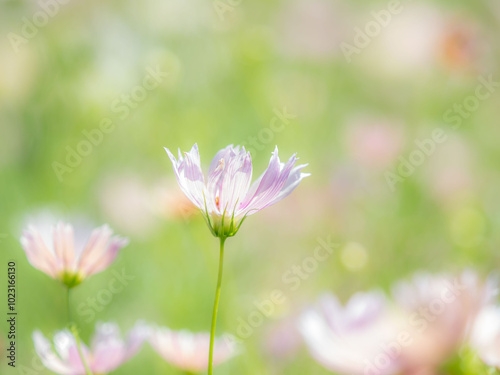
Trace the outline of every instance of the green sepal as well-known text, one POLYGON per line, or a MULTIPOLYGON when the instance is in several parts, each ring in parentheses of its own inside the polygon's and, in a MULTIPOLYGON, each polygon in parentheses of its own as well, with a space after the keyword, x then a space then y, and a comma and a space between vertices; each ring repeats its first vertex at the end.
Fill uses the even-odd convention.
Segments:
POLYGON ((60 276, 60 281, 69 288, 73 288, 77 286, 82 282, 84 278, 78 273, 68 272, 69 271, 64 271, 60 276))

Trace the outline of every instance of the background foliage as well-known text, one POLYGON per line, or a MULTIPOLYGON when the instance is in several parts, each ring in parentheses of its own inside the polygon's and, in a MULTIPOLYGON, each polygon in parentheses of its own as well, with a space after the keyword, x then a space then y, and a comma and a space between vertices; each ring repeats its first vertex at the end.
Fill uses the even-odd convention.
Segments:
MULTIPOLYGON (((178 192, 170 162, 162 147, 188 149, 197 141, 205 167, 218 149, 257 137, 261 149, 252 153, 256 178, 265 167, 276 143, 283 161, 296 151, 311 174, 290 198, 248 219, 236 237, 227 241, 225 281, 218 330, 233 333, 255 308, 254 302, 267 299, 274 288, 284 291, 286 298, 245 342, 246 353, 217 369, 218 374, 327 374, 312 360, 296 335, 292 319, 323 292, 332 291, 344 299, 356 291, 377 288, 388 290, 393 282, 422 269, 437 272, 475 268, 485 275, 496 268, 499 260, 500 188, 498 135, 498 91, 479 103, 478 109, 462 117, 458 130, 443 118, 446 112, 475 92, 480 76, 498 78, 498 24, 500 8, 494 1, 438 1, 418 4, 402 3, 403 9, 349 64, 340 47, 342 42, 353 43, 356 27, 363 28, 387 3, 380 1, 243 1, 221 15, 220 4, 196 0, 76 1, 60 4, 56 14, 15 52, 8 33, 22 34, 25 16, 30 21, 41 5, 31 1, 3 0, 0 5, 0 63, 0 227, 1 237, 0 268, 11 258, 18 264, 18 363, 30 368, 33 356, 32 331, 40 328, 47 336, 66 325, 64 288, 29 265, 17 239, 27 216, 49 210, 65 218, 84 217, 98 225, 106 223, 131 240, 111 270, 91 278, 74 291, 75 308, 107 287, 117 270, 135 278, 91 319, 76 313, 86 341, 98 321, 117 321, 125 331, 139 318, 177 329, 208 331, 216 277, 218 245, 197 213, 192 214, 178 192), (417 147, 415 141, 428 138, 438 126, 448 135, 413 173, 391 188, 386 180, 417 147), (341 246, 292 292, 283 276, 313 254, 318 239, 329 237, 341 246), (54 170, 54 162, 65 164, 69 147, 74 151, 85 137, 82 132, 96 129, 104 118, 112 119, 115 128, 61 179, 54 170), (129 114, 117 111, 116 103, 139 86, 152 68, 169 73, 144 101, 128 106, 129 114), (272 120, 283 109, 295 116, 279 131, 269 131, 272 120)), ((139 355, 115 372, 121 374, 177 373, 146 345, 139 355)), ((0 373, 8 372, 3 354, 0 360, 0 373)), ((0 301, 7 299, 2 287, 0 301)))

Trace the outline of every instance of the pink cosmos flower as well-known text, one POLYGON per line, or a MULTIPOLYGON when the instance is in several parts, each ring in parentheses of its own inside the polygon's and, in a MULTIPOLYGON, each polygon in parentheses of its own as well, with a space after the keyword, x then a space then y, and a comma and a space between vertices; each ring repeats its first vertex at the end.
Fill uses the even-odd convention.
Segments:
POLYGON ((86 243, 79 238, 74 236, 74 231, 72 225, 60 221, 56 226, 51 228, 52 234, 31 225, 22 233, 21 242, 31 265, 53 278, 62 282, 71 288, 81 283, 84 279, 105 269, 114 261, 120 249, 128 243, 127 239, 116 236, 112 236, 113 232, 106 224, 93 230, 86 243))
POLYGON ((317 306, 306 311, 300 319, 299 328, 313 357, 327 369, 341 374, 354 375, 374 374, 383 375, 399 373, 399 359, 384 352, 382 344, 387 343, 396 338, 401 327, 401 321, 398 315, 391 307, 382 292, 356 293, 343 307, 334 295, 327 295, 323 296, 317 306))
POLYGON ((432 275, 424 273, 416 274, 411 281, 398 283, 394 291, 395 298, 407 317, 407 329, 412 339, 410 345, 402 348, 401 356, 405 374, 434 373, 447 360, 458 351, 464 342, 470 335, 470 328, 478 313, 491 299, 494 294, 494 288, 490 280, 484 282, 473 271, 466 271, 455 277, 445 274, 432 275))
POLYGON ((281 200, 287 196, 297 187, 301 180, 310 175, 300 171, 308 164, 295 166, 297 159, 294 154, 286 163, 280 163, 277 146, 273 153, 266 171, 251 185, 252 173, 252 163, 250 153, 246 151, 244 147, 230 145, 218 152, 210 164, 207 181, 201 169, 200 158, 197 143, 189 152, 185 152, 183 157, 180 149, 177 160, 169 150, 165 149, 172 162, 178 182, 185 195, 202 211, 209 226, 214 236, 224 238, 234 236, 240 227, 247 215, 251 215, 281 200))
POLYGON ((347 130, 347 145, 350 153, 354 160, 362 166, 368 169, 381 169, 389 167, 394 161, 400 153, 404 144, 404 140, 403 133, 397 123, 391 123, 391 122, 374 118, 362 118, 354 120, 347 130))
MULTIPOLYGON (((389 304, 382 293, 355 294, 343 308, 334 296, 324 297, 317 308, 312 308, 303 315, 300 324, 300 330, 314 358, 328 369, 342 374, 357 375, 379 375, 402 374, 408 375, 427 374, 437 374, 440 366, 453 355, 470 336, 470 328, 478 313, 490 300, 495 291, 491 280, 484 282, 473 272, 467 271, 454 278, 449 275, 418 274, 409 282, 399 282, 393 292, 396 303, 389 304)), ((494 362, 494 357, 489 357, 500 345, 500 321, 492 324, 491 316, 478 329, 477 339, 473 340, 475 347, 483 349, 484 360, 494 362)))
POLYGON ((492 305, 488 305, 480 312, 473 326, 471 338, 471 346, 478 354, 478 355, 485 364, 500 369, 500 307, 492 305))
MULTIPOLYGON (((208 367, 210 336, 208 333, 192 333, 188 331, 182 331, 176 332, 164 327, 157 327, 152 329, 149 340, 152 347, 168 362, 174 366, 185 371, 196 373, 206 371, 208 367)), ((219 339, 215 339, 213 364, 216 366, 228 360, 237 354, 236 347, 234 343, 234 339, 230 337, 226 337, 219 339)))
POLYGON ((297 328, 295 315, 277 322, 271 326, 266 335, 264 343, 264 349, 271 359, 272 358, 274 363, 287 362, 294 360, 301 346, 302 342, 300 333, 297 328))
MULTIPOLYGON (((120 330, 116 324, 110 323, 98 323, 96 327, 96 333, 93 338, 90 349, 85 344, 81 344, 82 348, 82 352, 86 363, 93 374, 106 374, 114 370, 123 364, 136 354, 147 337, 149 330, 143 323, 138 322, 134 328, 130 331, 125 342, 121 337, 120 330)), ((75 338, 70 331, 64 330, 55 334, 54 339, 55 353, 50 342, 40 331, 34 332, 33 337, 36 352, 40 358, 44 366, 57 374, 64 375, 84 375, 86 374, 84 365, 79 354, 75 338)))

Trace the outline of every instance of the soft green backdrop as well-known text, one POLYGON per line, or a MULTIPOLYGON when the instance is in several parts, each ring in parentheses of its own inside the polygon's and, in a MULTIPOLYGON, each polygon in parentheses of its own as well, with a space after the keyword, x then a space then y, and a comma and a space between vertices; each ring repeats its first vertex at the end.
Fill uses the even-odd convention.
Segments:
MULTIPOLYGON (((34 1, 3 0, 0 5, 0 166, 0 275, 5 275, 8 259, 18 262, 18 364, 32 369, 33 348, 31 333, 37 328, 49 336, 66 325, 64 289, 28 263, 18 241, 25 217, 47 209, 66 217, 83 216, 100 226, 104 222, 131 240, 111 269, 88 280, 74 291, 74 309, 86 342, 97 321, 117 321, 125 332, 139 319, 179 329, 209 330, 217 267, 218 245, 199 215, 177 215, 170 209, 180 202, 171 165, 162 147, 188 149, 197 141, 205 167, 217 150, 229 144, 247 143, 250 137, 269 136, 253 154, 255 177, 263 171, 276 144, 283 160, 296 151, 311 174, 290 198, 248 219, 236 237, 227 241, 225 282, 221 301, 218 332, 236 332, 241 322, 275 289, 283 290, 287 298, 244 343, 245 353, 217 369, 217 374, 326 374, 299 342, 280 358, 269 349, 269 337, 294 344, 294 318, 323 292, 332 291, 344 299, 356 291, 378 287, 388 290, 393 282, 417 270, 456 271, 470 266, 485 275, 498 267, 500 236, 500 158, 498 116, 500 93, 496 91, 454 129, 442 116, 476 90, 479 76, 498 76, 498 40, 500 9, 494 1, 440 1, 421 5, 443 18, 440 51, 427 46, 413 58, 416 40, 404 40, 388 51, 378 44, 399 34, 398 17, 417 17, 414 34, 429 42, 424 35, 429 21, 408 3, 374 41, 348 64, 339 47, 342 41, 352 43, 354 30, 372 19, 370 12, 387 8, 387 2, 340 2, 242 1, 219 18, 216 2, 164 0, 128 1, 71 1, 59 8, 45 25, 15 52, 10 32, 22 36, 22 27, 39 9, 34 1), (414 140, 428 138, 435 128, 445 129, 448 139, 392 191, 386 181, 386 171, 393 171, 416 148, 414 140), (349 130, 358 122, 366 126, 382 123, 401 145, 380 167, 369 162, 380 150, 363 157, 366 147, 349 130), (332 238, 340 247, 292 291, 283 276, 314 253, 319 238, 332 238), (58 179, 53 162, 66 164, 68 147, 74 151, 85 137, 82 132, 96 130, 104 119, 111 119, 114 128, 73 168, 58 179), (121 270, 135 278, 90 320, 76 312, 76 305, 97 296, 121 270), (141 85, 150 68, 169 73, 142 101, 123 106, 123 97, 141 85), (295 116, 279 131, 269 131, 275 112, 284 109, 295 116)), ((178 374, 147 346, 115 374, 178 374)), ((13 374, 1 354, 0 373, 13 374)), ((6 323, 1 324, 0 347, 4 347, 6 323)), ((1 288, 0 303, 5 311, 6 293, 1 288)))

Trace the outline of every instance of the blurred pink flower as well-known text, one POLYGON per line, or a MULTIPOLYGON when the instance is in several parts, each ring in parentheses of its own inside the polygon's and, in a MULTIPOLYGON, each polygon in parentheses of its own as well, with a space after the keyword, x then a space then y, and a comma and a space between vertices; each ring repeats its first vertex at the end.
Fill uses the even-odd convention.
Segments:
POLYGON ((180 189, 178 183, 173 179, 164 179, 155 186, 153 192, 154 200, 153 211, 160 216, 172 220, 189 219, 190 217, 198 212, 198 208, 192 203, 180 189))
POLYGON ((252 163, 250 153, 246 151, 244 147, 230 145, 219 151, 211 162, 208 173, 208 179, 206 183, 200 164, 200 157, 197 144, 189 152, 184 153, 185 159, 179 149, 177 160, 169 150, 165 149, 171 159, 178 182, 185 195, 202 211, 209 227, 215 236, 224 238, 234 236, 247 215, 251 215, 269 206, 278 202, 287 196, 297 187, 301 180, 310 175, 300 171, 308 164, 295 166, 297 159, 293 154, 286 164, 280 162, 277 146, 273 153, 268 168, 251 186, 252 172, 252 163))
POLYGON ((283 319, 271 327, 266 336, 264 344, 265 350, 273 359, 273 361, 280 360, 292 360, 295 356, 300 348, 302 342, 300 334, 298 331, 296 323, 296 316, 283 319))
MULTIPOLYGON (((157 327, 152 328, 149 341, 152 347, 169 363, 176 367, 185 371, 196 373, 202 372, 208 370, 210 335, 207 333, 192 333, 188 331, 180 331, 176 332, 164 327, 157 327)), ((215 340, 214 349, 214 366, 218 365, 228 360, 237 354, 237 351, 233 339, 229 337, 220 338, 215 340)))
MULTIPOLYGON (((98 323, 96 327, 96 334, 94 335, 90 349, 84 344, 82 344, 82 350, 85 360, 91 371, 95 374, 106 374, 114 370, 123 364, 136 354, 146 339, 148 334, 148 329, 143 323, 139 323, 129 332, 126 342, 122 339, 118 325, 111 323, 98 323)), ((34 332, 33 337, 36 352, 40 358, 44 366, 55 373, 62 375, 85 375, 85 369, 78 351, 75 338, 70 331, 64 330, 55 334, 54 341, 55 353, 50 342, 40 331, 34 332)))
POLYGON ((483 362, 490 366, 500 369, 500 307, 491 305, 489 305, 481 310, 473 326, 471 337, 471 346, 477 353, 483 362))
POLYGON ((338 55, 340 50, 339 45, 345 40, 348 33, 348 21, 351 16, 346 8, 346 3, 339 1, 317 0, 297 0, 286 3, 286 8, 281 12, 280 17, 279 28, 282 34, 279 40, 279 47, 288 55, 295 57, 307 58, 315 60, 326 60, 338 55))
POLYGON ((466 271, 456 277, 444 275, 417 274, 410 283, 404 282, 397 284, 394 290, 394 297, 407 316, 408 325, 407 329, 412 339, 411 345, 402 348, 401 358, 405 374, 430 373, 436 372, 440 365, 459 349, 470 333, 470 327, 480 310, 490 300, 494 293, 491 283, 481 281, 477 275, 471 271, 466 271))
POLYGON ((470 19, 459 17, 455 17, 455 19, 448 19, 440 39, 439 52, 439 57, 444 67, 452 71, 461 71, 475 73, 486 68, 489 64, 490 56, 488 50, 489 41, 482 34, 479 24, 470 19))
POLYGON ((71 288, 81 283, 85 278, 105 270, 115 259, 120 249, 128 244, 128 240, 118 236, 112 236, 113 232, 106 224, 93 230, 86 244, 75 237, 72 225, 60 221, 56 226, 51 228, 51 233, 30 225, 22 234, 21 243, 31 265, 53 278, 62 282, 71 288))
POLYGON ((133 174, 121 174, 106 177, 99 187, 99 201, 103 211, 109 219, 110 223, 119 230, 140 238, 146 238, 156 231, 160 226, 160 218, 165 218, 169 220, 178 220, 187 219, 199 211, 180 189, 178 183, 174 178, 157 180, 150 184, 133 174))
POLYGON ((386 30, 373 40, 373 45, 362 56, 367 68, 376 70, 392 76, 404 76, 414 79, 439 68, 444 69, 453 75, 476 74, 481 71, 489 71, 492 59, 487 46, 492 43, 484 36, 478 21, 466 16, 462 17, 455 12, 430 2, 418 2, 406 6, 402 12, 392 19, 386 30), (422 23, 423 18, 426 22, 422 23))
MULTIPOLYGON (((383 375, 399 373, 409 375, 436 374, 441 365, 455 353, 470 336, 470 328, 478 313, 491 299, 496 291, 491 280, 484 282, 473 271, 465 271, 457 277, 441 275, 418 274, 409 282, 399 282, 394 289, 395 304, 388 304, 381 293, 367 293, 354 295, 344 308, 332 295, 322 299, 318 307, 309 310, 303 315, 300 324, 300 329, 314 358, 328 369, 343 374, 362 374, 383 375)), ((491 336, 488 345, 494 345, 491 336)))
POLYGON ((396 125, 375 120, 368 120, 364 119, 352 124, 347 131, 347 143, 349 151, 353 158, 361 165, 365 167, 380 169, 388 167, 395 160, 402 150, 403 146, 403 138, 401 129, 396 125))
POLYGON ((398 373, 400 368, 399 363, 399 358, 393 358, 383 353, 382 345, 397 337, 401 322, 398 315, 394 312, 382 292, 372 292, 368 293, 359 293, 352 296, 345 306, 341 305, 337 298, 332 295, 322 297, 317 307, 310 309, 304 313, 300 320, 299 327, 313 357, 326 368, 332 371, 348 375, 360 375, 369 374, 374 372, 380 375, 398 373), (382 355, 383 369, 376 368, 382 355))
POLYGON ((152 194, 152 189, 137 176, 129 173, 124 175, 115 175, 107 176, 105 180, 99 185, 99 199, 102 209, 116 229, 121 230, 131 235, 135 235, 141 237, 146 237, 151 234, 158 225, 158 221, 151 209, 153 205, 150 201, 152 194))
POLYGON ((391 20, 389 27, 375 39, 370 47, 361 56, 369 69, 374 69, 390 75, 416 77, 415 72, 425 73, 434 67, 439 51, 439 39, 443 32, 444 26, 444 16, 440 8, 433 4, 425 2, 408 4, 403 11, 391 20), (422 23, 423 18, 426 22, 422 23))

